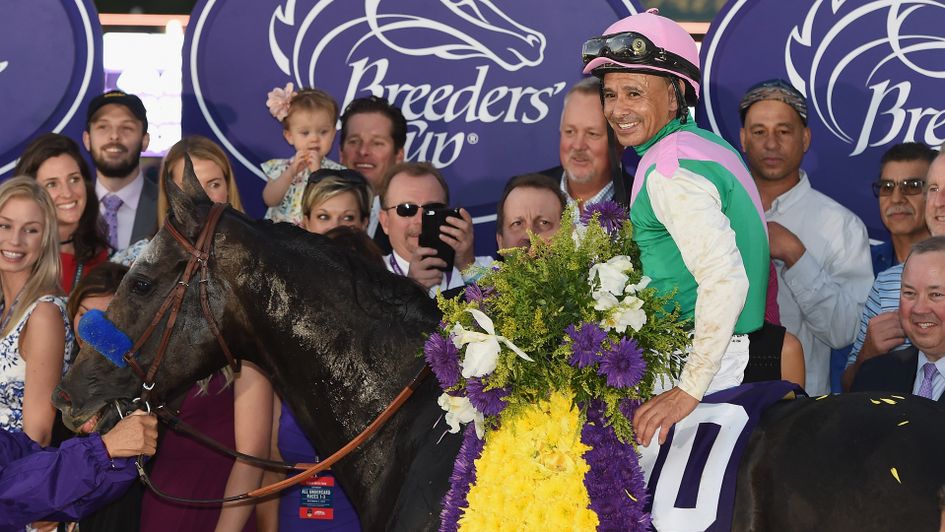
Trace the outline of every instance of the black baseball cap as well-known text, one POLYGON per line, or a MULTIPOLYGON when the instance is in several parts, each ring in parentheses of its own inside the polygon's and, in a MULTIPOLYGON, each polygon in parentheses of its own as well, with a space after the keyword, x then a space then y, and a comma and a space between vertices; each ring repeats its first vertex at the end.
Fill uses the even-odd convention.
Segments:
POLYGON ((92 119, 96 112, 105 105, 112 104, 119 104, 124 106, 129 109, 133 115, 143 123, 143 130, 146 134, 148 130, 148 122, 145 107, 140 98, 135 95, 126 93, 119 90, 111 90, 94 98, 89 104, 87 112, 87 117, 86 130, 88 130, 92 119))

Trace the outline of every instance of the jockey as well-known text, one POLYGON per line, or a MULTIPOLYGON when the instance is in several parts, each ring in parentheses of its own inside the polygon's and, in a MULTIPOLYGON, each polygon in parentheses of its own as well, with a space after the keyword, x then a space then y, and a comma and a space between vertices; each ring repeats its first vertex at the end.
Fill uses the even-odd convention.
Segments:
POLYGON ((662 444, 670 427, 691 413, 705 394, 740 385, 748 359, 748 334, 762 327, 769 267, 769 251, 764 214, 757 189, 739 153, 723 139, 695 125, 688 109, 697 103, 700 79, 699 58, 694 40, 682 27, 652 10, 617 21, 582 47, 584 74, 593 74, 602 80, 601 95, 608 124, 622 146, 631 147, 641 156, 629 201, 634 240, 639 246, 643 271, 663 295, 676 290, 673 303, 680 305, 682 318, 694 320, 693 339, 678 381, 657 383, 658 395, 637 409, 633 422, 639 443, 648 445, 656 432, 662 444))

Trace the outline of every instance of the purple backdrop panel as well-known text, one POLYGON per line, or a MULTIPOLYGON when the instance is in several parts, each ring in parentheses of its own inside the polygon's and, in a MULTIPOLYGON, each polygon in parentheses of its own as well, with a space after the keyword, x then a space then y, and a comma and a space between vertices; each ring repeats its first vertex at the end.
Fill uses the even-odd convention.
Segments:
POLYGON ((9 175, 18 157, 29 141, 39 134, 51 131, 60 132, 79 141, 84 128, 86 103, 102 91, 102 36, 97 13, 91 0, 31 0, 27 2, 4 2, 0 19, 0 128, 0 175, 9 175))
MULTIPOLYGON (((265 105, 267 91, 291 81, 298 87, 318 86, 333 95, 342 109, 352 99, 371 95, 382 96, 401 107, 409 123, 406 159, 430 161, 445 171, 456 204, 471 208, 475 215, 491 215, 505 181, 511 176, 558 165, 558 125, 565 91, 581 77, 580 46, 586 38, 598 34, 614 20, 640 10, 632 1, 508 0, 310 0, 306 1, 202 0, 194 10, 187 31, 184 55, 184 102, 182 122, 184 133, 203 133, 225 145, 238 170, 242 195, 252 215, 262 215, 260 163, 271 158, 292 156, 293 150, 282 137, 280 124, 270 116, 265 105)), ((485 237, 494 248, 494 233, 485 237)), ((337 160, 337 147, 329 157, 337 160)))
POLYGON ((898 142, 915 141, 938 147, 945 139, 945 42, 942 30, 945 25, 945 4, 918 0, 886 1, 805 0, 788 2, 778 0, 730 1, 717 15, 701 48, 704 79, 698 121, 738 146, 739 120, 738 103, 745 90, 758 81, 777 77, 789 80, 807 96, 812 145, 801 166, 809 172, 813 185, 857 213, 868 226, 871 237, 884 239, 888 236, 880 220, 877 203, 870 190, 870 183, 878 178, 881 153, 898 142))

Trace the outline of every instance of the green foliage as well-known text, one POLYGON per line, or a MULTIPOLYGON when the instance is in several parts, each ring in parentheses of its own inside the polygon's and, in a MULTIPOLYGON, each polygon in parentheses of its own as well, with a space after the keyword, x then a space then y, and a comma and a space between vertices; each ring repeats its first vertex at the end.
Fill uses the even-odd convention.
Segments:
POLYGON ((620 438, 625 441, 632 439, 632 428, 628 419, 622 415, 618 406, 624 399, 645 400, 652 396, 653 384, 658 375, 678 375, 681 369, 690 325, 680 319, 678 307, 667 313, 673 294, 659 295, 653 287, 641 290, 636 294, 642 301, 647 320, 638 332, 629 327, 623 332, 609 331, 604 349, 625 337, 634 339, 643 350, 647 368, 641 383, 632 389, 620 389, 609 386, 596 367, 576 368, 569 363, 572 353, 570 338, 563 332, 570 324, 601 323, 609 312, 596 310, 592 291, 600 287, 591 285, 588 280, 591 267, 620 255, 629 257, 634 265, 627 284, 640 284, 643 274, 639 266, 639 252, 631 238, 632 231, 628 220, 613 238, 603 229, 595 217, 586 228, 580 226, 572 232, 566 229, 573 227, 574 211, 569 209, 561 223, 562 230, 548 243, 534 236, 528 250, 505 250, 505 260, 498 269, 489 272, 479 280, 480 289, 489 294, 481 306, 461 300, 438 299, 447 333, 457 323, 468 329, 480 330, 466 309, 479 308, 493 320, 497 334, 505 337, 529 355, 535 362, 525 361, 503 346, 496 370, 484 379, 489 387, 510 387, 511 393, 506 400, 508 409, 514 411, 549 395, 552 390, 572 390, 579 405, 593 399, 600 399, 607 405, 606 416, 620 438))

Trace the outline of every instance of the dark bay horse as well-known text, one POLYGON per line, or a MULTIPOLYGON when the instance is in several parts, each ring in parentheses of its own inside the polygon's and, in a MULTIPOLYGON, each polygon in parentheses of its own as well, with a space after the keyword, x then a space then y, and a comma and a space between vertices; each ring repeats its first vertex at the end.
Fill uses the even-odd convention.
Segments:
MULTIPOLYGON (((440 317, 435 305, 418 286, 331 244, 327 239, 287 225, 253 221, 228 208, 218 223, 208 264, 207 300, 224 339, 237 357, 254 362, 270 374, 273 384, 288 401, 302 427, 323 457, 340 448, 378 415, 423 366, 417 355, 425 333, 434 330, 440 317)), ((937 530, 936 490, 945 479, 945 412, 937 403, 914 397, 893 400, 881 395, 847 395, 820 400, 806 399, 783 402, 769 409, 752 439, 740 469, 733 530, 808 531, 937 530)), ((332 469, 359 512, 364 530, 432 530, 438 527, 440 504, 460 441, 459 435, 444 434, 436 398, 440 392, 433 378, 427 378, 411 399, 376 435, 332 469)), ((98 430, 108 430, 117 420, 115 405, 126 407, 141 394, 142 381, 128 368, 119 368, 86 344, 53 398, 68 425, 76 429, 92 419, 98 430)), ((133 340, 141 336, 166 296, 176 285, 190 257, 165 227, 128 273, 107 313, 109 320, 133 340)), ((194 382, 226 365, 226 359, 201 310, 196 280, 187 289, 165 357, 155 376, 152 403, 184 394, 194 382)), ((183 190, 167 182, 172 222, 192 243, 201 231, 212 205, 187 165, 183 190)), ((154 359, 161 334, 154 334, 137 355, 146 370, 154 359)))

